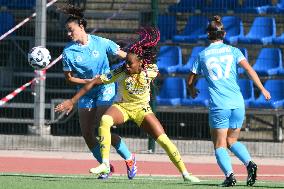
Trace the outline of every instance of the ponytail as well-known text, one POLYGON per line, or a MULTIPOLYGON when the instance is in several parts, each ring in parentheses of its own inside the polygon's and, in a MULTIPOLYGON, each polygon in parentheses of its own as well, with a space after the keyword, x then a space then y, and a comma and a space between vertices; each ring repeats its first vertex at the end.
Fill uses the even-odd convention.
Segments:
POLYGON ((60 7, 58 7, 58 10, 63 13, 69 16, 65 22, 65 24, 72 22, 76 22, 78 25, 82 25, 85 30, 87 26, 87 22, 84 16, 84 9, 82 8, 80 8, 70 4, 67 4, 67 5, 60 7))

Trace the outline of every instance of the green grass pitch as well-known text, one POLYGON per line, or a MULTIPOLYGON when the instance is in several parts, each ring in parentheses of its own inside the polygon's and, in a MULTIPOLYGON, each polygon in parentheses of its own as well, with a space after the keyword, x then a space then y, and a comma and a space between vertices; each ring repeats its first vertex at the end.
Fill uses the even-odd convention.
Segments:
MULTIPOLYGON (((143 176, 137 176, 134 180, 129 180, 124 176, 113 176, 109 179, 105 180, 99 180, 92 176, 78 175, 48 175, 26 174, 12 174, 2 173, 0 176, 0 188, 7 189, 74 189, 139 189, 188 189, 192 188, 197 189, 220 188, 219 184, 223 181, 219 180, 203 180, 199 183, 195 184, 187 183, 183 182, 182 178, 164 177, 155 177, 151 176, 147 177, 143 176)), ((284 182, 279 182, 259 181, 253 186, 256 188, 284 188, 284 182)), ((237 189, 242 188, 248 188, 243 181, 239 181, 235 187, 233 187, 237 189)))

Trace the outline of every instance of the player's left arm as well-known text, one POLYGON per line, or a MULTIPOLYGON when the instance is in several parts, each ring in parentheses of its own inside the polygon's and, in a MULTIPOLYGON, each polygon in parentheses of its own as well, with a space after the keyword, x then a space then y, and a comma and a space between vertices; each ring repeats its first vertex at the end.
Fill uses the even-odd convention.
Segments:
POLYGON ((268 100, 272 97, 271 96, 270 93, 265 89, 260 80, 256 72, 255 71, 250 65, 246 59, 244 59, 239 62, 239 64, 240 66, 244 68, 244 69, 247 73, 251 80, 253 80, 253 81, 257 87, 262 93, 267 101, 268 100))

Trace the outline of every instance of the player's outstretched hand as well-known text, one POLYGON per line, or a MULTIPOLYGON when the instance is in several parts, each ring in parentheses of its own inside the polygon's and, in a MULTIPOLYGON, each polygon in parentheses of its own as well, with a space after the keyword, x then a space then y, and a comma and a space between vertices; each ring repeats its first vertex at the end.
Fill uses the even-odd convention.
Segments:
POLYGON ((195 99, 198 95, 200 92, 197 88, 193 87, 189 87, 189 94, 191 98, 195 99))
POLYGON ((69 100, 66 100, 60 104, 58 104, 55 108, 55 112, 66 112, 67 116, 72 110, 74 105, 71 99, 67 99, 69 100))
POLYGON ((267 101, 271 99, 271 96, 269 92, 268 92, 265 88, 261 91, 263 95, 267 101))

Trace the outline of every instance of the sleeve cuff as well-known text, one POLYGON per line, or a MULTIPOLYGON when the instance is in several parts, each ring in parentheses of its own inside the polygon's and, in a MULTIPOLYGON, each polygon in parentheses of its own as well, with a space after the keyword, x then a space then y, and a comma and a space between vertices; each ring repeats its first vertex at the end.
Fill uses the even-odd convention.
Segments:
POLYGON ((246 59, 245 57, 240 57, 237 62, 238 63, 239 63, 243 60, 247 60, 246 59))
POLYGON ((63 68, 63 71, 73 71, 71 69, 67 68, 63 68))

